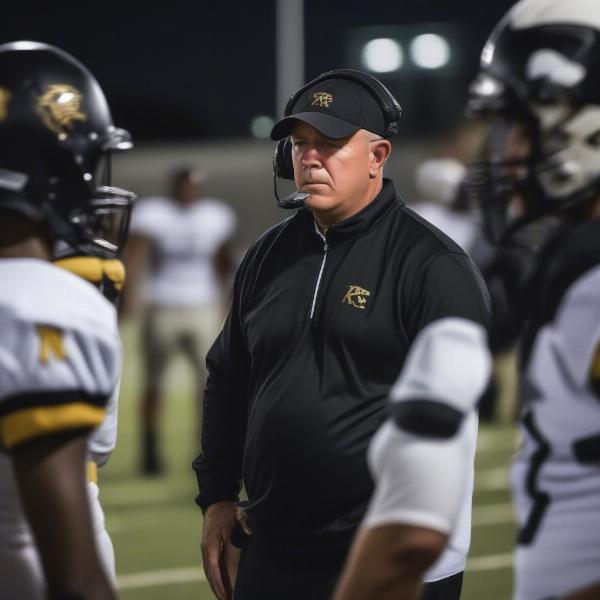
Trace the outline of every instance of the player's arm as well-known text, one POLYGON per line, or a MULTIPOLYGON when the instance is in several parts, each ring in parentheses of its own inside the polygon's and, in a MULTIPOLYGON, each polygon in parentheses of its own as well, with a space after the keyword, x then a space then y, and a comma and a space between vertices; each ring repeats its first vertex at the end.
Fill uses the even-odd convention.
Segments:
POLYGON ((557 600, 597 600, 600 596, 600 582, 596 583, 586 587, 570 593, 564 596, 560 596, 557 600))
POLYGON ((447 541, 447 535, 435 530, 411 525, 393 524, 374 528, 365 528, 358 531, 333 600, 396 600, 400 597, 404 600, 419 600, 423 587, 423 575, 434 562, 444 548, 447 541))
POLYGON ((369 463, 376 487, 367 515, 355 539, 335 596, 335 600, 418 600, 421 594, 424 575, 442 553, 459 514, 465 486, 465 462, 468 458, 468 437, 462 433, 448 437, 435 438, 402 430, 393 420, 389 420, 379 431, 372 442, 369 453, 369 463))
POLYGON ((133 317, 138 313, 140 292, 139 291, 141 281, 144 271, 145 264, 150 254, 152 242, 149 236, 139 233, 129 235, 129 237, 123 253, 123 261, 127 275, 127 280, 119 310, 120 317, 127 318, 133 317))
POLYGON ((22 504, 36 541, 47 582, 49 598, 69 598, 85 600, 108 600, 116 597, 101 566, 94 537, 87 493, 85 470, 87 430, 74 430, 30 439, 12 448, 11 455, 22 504))
POLYGON ((471 414, 489 378, 491 363, 483 327, 475 322, 457 318, 447 318, 430 323, 416 338, 401 375, 391 394, 391 415, 374 437, 369 448, 369 466, 375 482, 375 490, 365 519, 354 542, 335 595, 335 600, 384 600, 398 598, 416 600, 420 597, 423 577, 442 552, 459 516, 465 489, 470 436, 462 422, 471 414))
POLYGON ((230 284, 231 276, 235 269, 235 263, 231 246, 230 241, 224 241, 219 247, 215 253, 213 260, 215 271, 222 286, 225 287, 230 284))

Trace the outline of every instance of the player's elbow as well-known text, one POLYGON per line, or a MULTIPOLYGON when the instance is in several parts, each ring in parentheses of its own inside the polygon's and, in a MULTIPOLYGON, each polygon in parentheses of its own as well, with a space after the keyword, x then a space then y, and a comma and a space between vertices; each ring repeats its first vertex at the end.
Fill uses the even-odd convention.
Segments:
POLYGON ((419 527, 398 525, 399 532, 390 546, 390 559, 397 567, 399 572, 403 572, 406 578, 412 578, 421 580, 425 573, 435 562, 440 556, 446 545, 448 537, 445 533, 432 529, 419 527))

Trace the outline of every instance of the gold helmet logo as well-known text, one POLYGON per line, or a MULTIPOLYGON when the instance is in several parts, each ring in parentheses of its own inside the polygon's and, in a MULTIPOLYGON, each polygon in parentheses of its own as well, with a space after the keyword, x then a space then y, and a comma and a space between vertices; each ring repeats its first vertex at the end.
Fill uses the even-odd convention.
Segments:
POLYGON ((329 108, 331 104, 334 100, 333 96, 329 93, 325 92, 314 92, 313 95, 313 101, 311 102, 311 106, 317 106, 321 108, 329 108))
POLYGON ((46 90, 38 99, 38 111, 45 125, 52 131, 57 134, 66 134, 72 127, 73 121, 84 121, 88 118, 80 109, 82 98, 82 94, 75 88, 66 84, 54 84, 49 86, 46 90))
POLYGON ((7 117, 7 106, 11 98, 11 94, 6 88, 0 87, 0 122, 4 121, 7 117))

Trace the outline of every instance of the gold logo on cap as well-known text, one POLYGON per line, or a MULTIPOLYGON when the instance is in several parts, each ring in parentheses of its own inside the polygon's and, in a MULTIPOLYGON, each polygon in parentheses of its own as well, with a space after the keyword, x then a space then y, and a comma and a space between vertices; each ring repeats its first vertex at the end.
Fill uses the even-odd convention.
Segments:
POLYGON ((51 84, 46 90, 38 99, 38 111, 45 125, 52 131, 57 134, 66 134, 71 128, 74 121, 84 121, 88 118, 80 109, 83 96, 77 89, 72 86, 65 84, 51 84))
POLYGON ((7 106, 11 98, 11 94, 6 88, 0 87, 0 122, 4 121, 7 116, 7 106))
POLYGON ((356 285, 349 285, 346 293, 343 299, 342 298, 342 303, 348 304, 356 308, 361 309, 365 309, 368 299, 372 292, 356 285))
POLYGON ((317 106, 321 108, 329 108, 331 103, 333 103, 334 99, 330 93, 326 92, 314 92, 313 95, 313 101, 311 102, 311 106, 317 106))

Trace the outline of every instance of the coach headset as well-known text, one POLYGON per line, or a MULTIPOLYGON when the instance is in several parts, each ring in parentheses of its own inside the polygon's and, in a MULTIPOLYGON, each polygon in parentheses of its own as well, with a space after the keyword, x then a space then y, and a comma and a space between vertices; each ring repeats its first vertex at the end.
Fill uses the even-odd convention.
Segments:
MULTIPOLYGON (((392 138, 398 134, 398 124, 402 109, 394 96, 378 79, 366 73, 351 69, 339 69, 326 72, 309 82, 291 96, 284 110, 283 118, 290 116, 298 100, 307 89, 325 80, 336 79, 346 79, 358 84, 369 92, 381 108, 385 122, 385 138, 392 138)), ((289 180, 294 180, 290 135, 277 142, 273 157, 273 169, 274 191, 279 208, 293 209, 302 207, 309 194, 296 191, 283 198, 279 197, 277 187, 277 177, 289 180)))

